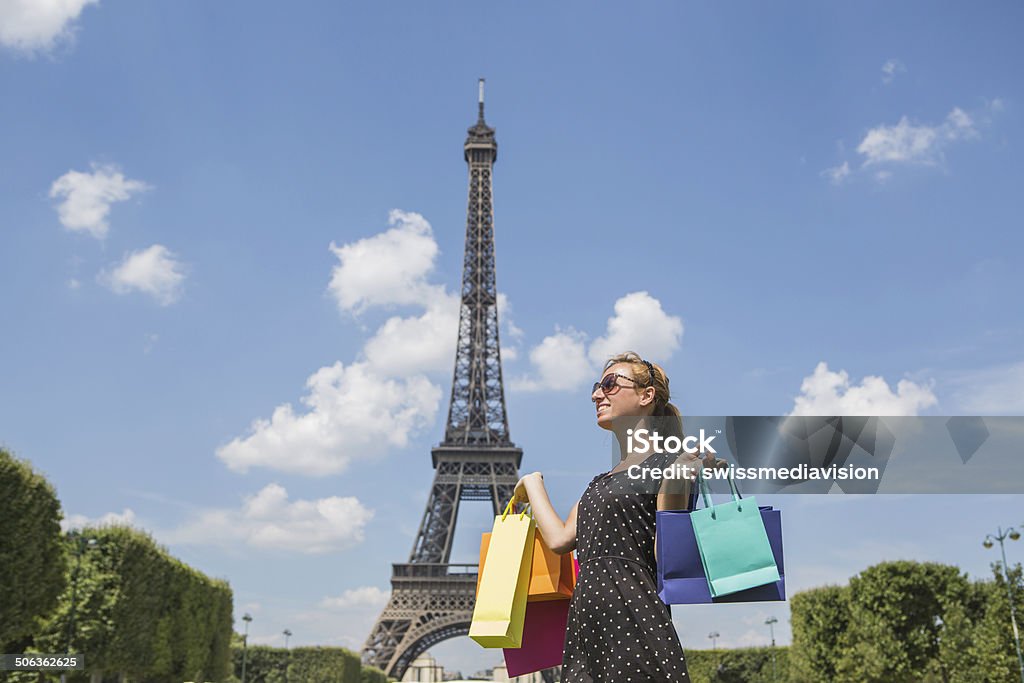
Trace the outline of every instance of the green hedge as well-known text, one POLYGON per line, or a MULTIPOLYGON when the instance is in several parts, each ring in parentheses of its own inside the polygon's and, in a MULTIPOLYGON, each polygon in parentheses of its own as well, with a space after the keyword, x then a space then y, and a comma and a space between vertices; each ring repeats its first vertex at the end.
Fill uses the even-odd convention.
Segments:
POLYGON ((782 683, 789 680, 789 652, 787 647, 759 647, 751 648, 704 650, 689 650, 685 652, 688 671, 692 683, 771 683, 775 681, 782 683), (775 677, 773 680, 772 658, 774 653, 775 660, 775 677))
MULTIPOLYGON (((158 683, 223 680, 230 674, 230 640, 232 632, 232 593, 226 581, 212 580, 169 555, 146 534, 133 529, 113 526, 83 530, 79 537, 96 539, 96 544, 82 551, 78 572, 73 651, 84 653, 89 671, 68 675, 69 681, 84 683, 94 671, 107 675, 125 673, 130 679, 158 683)), ((71 585, 61 595, 59 607, 36 633, 32 649, 37 652, 64 652, 71 610, 71 585)), ((80 545, 73 536, 65 541, 70 557, 80 545)), ((69 560, 70 572, 74 572, 79 559, 69 560)))
MULTIPOLYGON (((246 656, 246 683, 386 683, 390 680, 384 672, 373 667, 363 667, 357 653, 344 648, 328 647, 295 647, 288 650, 263 646, 249 646, 246 656)), ((243 649, 237 638, 232 647, 233 676, 230 683, 239 683, 241 679, 243 649)))
POLYGON ((387 683, 393 679, 388 678, 385 672, 375 667, 367 666, 362 667, 362 674, 361 683, 387 683))
POLYGON ((45 478, 34 472, 28 463, 17 459, 0 447, 0 576, 0 653, 20 652, 31 643, 31 637, 39 629, 40 621, 57 608, 59 596, 66 587, 66 557, 61 539, 60 522, 62 515, 59 502, 53 488, 45 478))

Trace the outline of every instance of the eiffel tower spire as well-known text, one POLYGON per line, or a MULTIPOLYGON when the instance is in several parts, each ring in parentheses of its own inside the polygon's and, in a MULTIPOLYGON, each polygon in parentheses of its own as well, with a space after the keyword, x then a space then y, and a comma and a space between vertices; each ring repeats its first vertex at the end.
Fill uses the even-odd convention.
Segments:
POLYGON ((500 353, 495 266, 492 188, 492 172, 497 153, 495 130, 487 125, 484 118, 484 79, 479 80, 479 115, 476 124, 469 129, 464 148, 464 157, 469 167, 469 190, 459 332, 449 413, 443 446, 465 446, 472 445, 506 447, 511 446, 504 396, 500 353))
MULTIPOLYGON (((460 501, 467 500, 490 500, 494 514, 499 514, 514 491, 523 452, 510 441, 504 395, 499 342, 491 175, 498 151, 494 131, 484 120, 483 82, 481 78, 477 123, 469 128, 463 154, 469 170, 469 188, 460 318, 450 406, 443 441, 431 451, 435 474, 430 495, 408 563, 393 564, 391 597, 363 646, 362 659, 400 680, 413 660, 436 643, 468 633, 475 600, 477 565, 449 563, 460 501)), ((553 682, 552 670, 546 670, 543 678, 553 682)))

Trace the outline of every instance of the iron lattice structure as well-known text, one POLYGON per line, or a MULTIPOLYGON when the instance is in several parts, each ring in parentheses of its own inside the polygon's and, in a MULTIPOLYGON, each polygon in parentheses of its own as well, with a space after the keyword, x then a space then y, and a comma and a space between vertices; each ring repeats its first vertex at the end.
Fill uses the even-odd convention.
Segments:
MULTIPOLYGON (((361 653, 364 662, 385 670, 390 675, 400 680, 414 659, 440 641, 468 634, 474 606, 477 571, 476 564, 449 564, 460 501, 489 499, 497 516, 513 493, 523 452, 510 441, 504 395, 499 342, 492 191, 492 173, 497 154, 495 131, 484 120, 483 85, 481 80, 478 121, 468 131, 463 153, 469 169, 468 209, 459 330, 448 418, 443 442, 431 450, 435 474, 430 495, 408 563, 393 565, 391 598, 374 625, 361 653)), ((544 678, 554 681, 551 669, 544 678)))

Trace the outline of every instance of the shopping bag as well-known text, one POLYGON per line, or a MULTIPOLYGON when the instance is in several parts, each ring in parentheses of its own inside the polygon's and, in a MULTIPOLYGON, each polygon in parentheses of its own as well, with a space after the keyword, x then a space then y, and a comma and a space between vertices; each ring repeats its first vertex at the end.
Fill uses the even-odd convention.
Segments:
POLYGON ((481 645, 488 648, 520 647, 523 630, 536 523, 526 509, 520 514, 513 513, 513 502, 509 501, 503 514, 495 518, 485 559, 478 574, 479 588, 468 635, 481 645))
POLYGON ((780 576, 761 513, 754 497, 741 499, 732 476, 728 478, 733 497, 730 502, 711 506, 707 481, 698 473, 705 508, 692 511, 690 516, 701 560, 706 574, 711 595, 717 597, 779 581, 780 576))
POLYGON ((674 510, 656 511, 657 544, 657 577, 659 597, 667 604, 703 604, 715 602, 748 602, 781 601, 786 599, 781 512, 770 506, 761 506, 759 510, 765 527, 780 577, 778 581, 712 598, 693 528, 690 510, 674 510))
POLYGON ((570 600, 547 600, 527 603, 521 648, 507 648, 503 650, 508 676, 512 677, 526 674, 561 665, 567 626, 570 600))
MULTIPOLYGON (((549 548, 538 531, 534 534, 533 555, 527 601, 568 600, 571 596, 576 584, 576 574, 574 570, 572 553, 560 555, 549 548)), ((481 538, 480 561, 477 579, 477 593, 479 593, 480 579, 486 560, 486 554, 489 546, 491 533, 484 533, 481 538)))

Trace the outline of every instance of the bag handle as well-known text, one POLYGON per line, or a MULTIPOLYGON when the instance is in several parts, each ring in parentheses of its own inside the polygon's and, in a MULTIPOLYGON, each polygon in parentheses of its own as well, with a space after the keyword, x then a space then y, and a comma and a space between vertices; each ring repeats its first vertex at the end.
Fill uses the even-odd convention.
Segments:
MULTIPOLYGON (((710 488, 703 475, 704 466, 702 464, 697 471, 697 476, 702 497, 706 508, 710 509, 712 519, 716 519, 717 517, 710 499, 710 488)), ((732 467, 728 467, 729 475, 726 479, 729 483, 733 501, 738 503, 738 510, 742 512, 742 496, 739 491, 735 481, 732 467)))
MULTIPOLYGON (((504 521, 510 511, 514 513, 515 507, 514 496, 508 503, 505 508, 500 521, 504 521)), ((520 520, 522 520, 529 510, 532 518, 532 509, 529 503, 526 503, 520 516, 520 520)))

